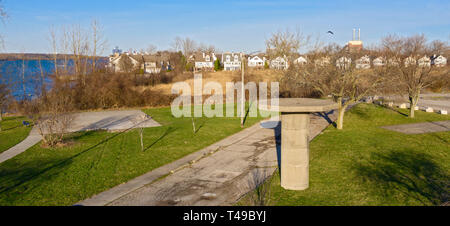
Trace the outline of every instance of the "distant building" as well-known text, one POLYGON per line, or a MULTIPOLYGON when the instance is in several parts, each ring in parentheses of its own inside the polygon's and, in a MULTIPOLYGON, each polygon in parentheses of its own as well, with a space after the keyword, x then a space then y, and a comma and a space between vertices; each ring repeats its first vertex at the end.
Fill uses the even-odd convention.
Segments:
POLYGON ((342 57, 336 60, 336 67, 338 67, 342 69, 350 68, 352 61, 352 59, 348 57, 342 57))
POLYGON ((225 71, 234 71, 241 70, 241 58, 243 55, 243 53, 231 53, 227 52, 227 53, 222 54, 222 58, 223 66, 225 71))
POLYGON ((295 59, 293 63, 295 64, 302 65, 306 64, 307 62, 307 58, 302 56, 298 57, 297 59, 295 59))
POLYGON ((122 54, 122 50, 118 48, 120 47, 116 46, 112 51, 113 56, 114 55, 118 54, 118 55, 122 54))
POLYGON ((120 73, 128 71, 132 71, 138 69, 140 66, 140 62, 128 54, 121 54, 115 53, 114 55, 109 58, 109 62, 107 66, 114 72, 116 73, 120 73), (120 62, 125 59, 122 58, 129 58, 130 65, 125 65, 120 62), (122 68, 124 67, 130 67, 128 68, 122 68))
POLYGON ((426 56, 423 57, 418 60, 418 63, 419 67, 430 67, 431 65, 431 61, 430 57, 426 56))
POLYGON ((380 67, 385 65, 386 59, 383 57, 379 57, 375 59, 374 58, 373 63, 374 67, 380 67))
POLYGON ((286 57, 282 57, 280 56, 270 61, 270 65, 269 65, 271 69, 280 70, 287 70, 289 67, 288 61, 286 57))
POLYGON ((363 42, 361 40, 361 31, 359 28, 358 36, 358 40, 356 40, 356 29, 353 29, 353 40, 348 42, 347 47, 347 51, 352 53, 355 52, 359 52, 363 50, 363 42))
POLYGON ((356 67, 356 69, 370 69, 371 67, 370 57, 366 55, 355 61, 356 67))
POLYGON ((141 70, 142 70, 147 74, 156 74, 161 72, 162 71, 172 70, 173 66, 170 61, 170 57, 168 54, 160 53, 159 54, 155 54, 149 55, 148 54, 144 55, 138 55, 132 56, 138 59, 140 58, 141 66, 141 70))
POLYGON ((172 69, 173 67, 169 60, 169 55, 160 53, 160 54, 149 55, 135 54, 137 55, 129 54, 123 54, 119 55, 116 53, 115 55, 110 57, 108 66, 113 72, 120 73, 129 71, 142 70, 146 74, 153 74, 172 69), (127 65, 128 68, 121 68, 126 66, 120 61, 125 57, 129 58, 131 65, 127 65))
POLYGON ((194 61, 194 67, 195 71, 213 71, 214 69, 214 61, 218 60, 217 59, 215 53, 206 53, 204 52, 200 53, 198 52, 191 56, 189 60, 194 61))
POLYGON ((331 59, 327 56, 321 58, 320 59, 316 59, 314 62, 316 66, 320 66, 322 67, 327 65, 331 63, 330 60, 331 59))
POLYGON ((407 67, 411 66, 416 65, 417 61, 415 57, 411 56, 407 57, 404 61, 405 68, 406 67, 407 67))
POLYGON ((248 65, 249 67, 258 68, 263 68, 265 65, 266 61, 266 57, 262 56, 255 56, 251 57, 248 57, 248 65))
POLYGON ((432 60, 431 65, 433 65, 437 67, 442 67, 447 65, 447 58, 443 57, 445 56, 440 55, 438 56, 434 55, 432 60))

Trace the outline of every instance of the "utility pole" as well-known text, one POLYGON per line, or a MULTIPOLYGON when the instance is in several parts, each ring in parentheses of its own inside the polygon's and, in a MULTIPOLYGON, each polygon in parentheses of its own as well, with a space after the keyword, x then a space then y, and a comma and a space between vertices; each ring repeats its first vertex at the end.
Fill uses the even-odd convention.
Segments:
POLYGON ((242 83, 241 91, 242 95, 241 102, 241 128, 245 127, 244 126, 245 108, 245 85, 244 81, 245 77, 244 78, 245 70, 245 57, 243 53, 241 53, 241 61, 242 83))

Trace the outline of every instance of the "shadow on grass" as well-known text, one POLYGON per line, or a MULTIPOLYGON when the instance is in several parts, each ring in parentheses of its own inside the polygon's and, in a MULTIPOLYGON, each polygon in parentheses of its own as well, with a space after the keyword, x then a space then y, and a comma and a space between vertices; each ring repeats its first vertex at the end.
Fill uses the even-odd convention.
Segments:
MULTIPOLYGON (((104 144, 118 136, 127 131, 117 133, 104 139, 98 143, 89 147, 86 149, 68 158, 59 159, 51 161, 43 162, 40 160, 29 162, 22 166, 13 170, 8 169, 0 170, 0 176, 1 180, 0 185, 0 194, 3 194, 15 189, 17 189, 22 186, 22 191, 18 191, 22 193, 31 188, 26 185, 30 181, 35 179, 48 180, 62 172, 66 167, 72 163, 74 159, 94 149, 103 144, 104 144), (42 166, 50 165, 46 167, 42 167, 42 166)), ((90 131, 75 135, 72 139, 78 139, 94 132, 90 131)), ((35 187, 41 183, 35 183, 35 187)), ((51 151, 57 151, 55 150, 48 150, 51 151)))
POLYGON ((144 149, 144 152, 150 149, 160 141, 164 139, 167 136, 177 130, 177 129, 172 127, 168 127, 166 131, 157 139, 154 142, 144 149))
POLYGON ((23 127, 23 125, 19 125, 17 126, 5 129, 2 129, 0 132, 4 132, 16 129, 17 128, 23 127))
POLYGON ((391 151, 387 153, 379 154, 373 154, 370 159, 365 163, 353 166, 358 174, 365 181, 372 182, 371 186, 386 195, 392 194, 392 192, 399 192, 407 197, 418 201, 424 205, 441 205, 449 201, 450 193, 450 178, 447 172, 434 162, 431 156, 411 150, 405 150, 403 151, 391 151))
POLYGON ((250 104, 247 110, 246 109, 246 113, 243 121, 243 124, 244 126, 246 122, 249 115, 250 110, 253 104, 253 102, 250 102, 250 104))
POLYGON ((391 107, 383 105, 376 105, 379 106, 385 109, 390 110, 399 114, 405 117, 409 117, 409 115, 404 113, 393 107, 391 107))
POLYGON ((313 114, 319 116, 323 118, 330 124, 334 127, 337 128, 337 125, 335 121, 334 123, 334 121, 330 119, 329 115, 330 115, 334 114, 334 110, 332 110, 328 112, 318 112, 313 114))
POLYGON ((197 129, 196 128, 195 134, 199 132, 201 128, 203 128, 205 124, 208 120, 208 118, 203 118, 202 122, 197 129))

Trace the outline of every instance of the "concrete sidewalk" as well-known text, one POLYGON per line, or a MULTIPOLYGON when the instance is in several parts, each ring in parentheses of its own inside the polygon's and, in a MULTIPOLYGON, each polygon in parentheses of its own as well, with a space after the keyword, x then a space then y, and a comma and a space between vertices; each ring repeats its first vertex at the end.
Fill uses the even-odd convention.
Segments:
POLYGON ((23 141, 4 152, 0 154, 0 163, 2 163, 24 152, 28 149, 32 147, 41 141, 42 139, 41 135, 38 132, 36 127, 32 127, 34 128, 31 130, 29 135, 23 141))
MULTIPOLYGON (((92 206, 101 206, 105 205, 116 206, 212 206, 233 205, 244 195, 255 188, 273 173, 278 168, 280 152, 280 122, 272 120, 263 122, 225 139, 206 148, 167 165, 163 166, 137 178, 81 202, 77 205, 92 206)), ((311 124, 310 141, 319 134, 336 119, 337 112, 328 114, 319 114, 311 115, 311 124)))

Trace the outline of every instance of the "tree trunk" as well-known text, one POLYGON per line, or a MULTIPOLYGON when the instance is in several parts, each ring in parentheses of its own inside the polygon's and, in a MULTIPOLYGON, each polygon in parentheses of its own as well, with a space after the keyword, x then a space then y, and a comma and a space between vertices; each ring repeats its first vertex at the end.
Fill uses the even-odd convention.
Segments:
POLYGON ((343 128, 343 124, 345 111, 346 106, 342 104, 342 98, 338 98, 338 103, 339 105, 338 112, 337 127, 338 130, 342 130, 343 128))
POLYGON ((416 105, 412 102, 414 101, 410 101, 410 112, 409 116, 410 118, 414 118, 415 116, 415 109, 416 105))
POLYGON ((195 124, 194 117, 191 117, 192 120, 193 130, 194 135, 196 132, 196 128, 195 124))
POLYGON ((409 98, 410 102, 410 113, 409 117, 412 118, 416 117, 415 116, 415 108, 417 105, 419 97, 419 93, 411 95, 410 96, 409 98))
POLYGON ((141 128, 140 129, 140 137, 141 151, 144 151, 143 134, 143 130, 145 129, 141 128))
POLYGON ((343 123, 344 121, 345 109, 346 111, 345 107, 341 107, 343 108, 339 108, 339 113, 337 123, 337 128, 338 130, 342 130, 343 128, 343 123))

